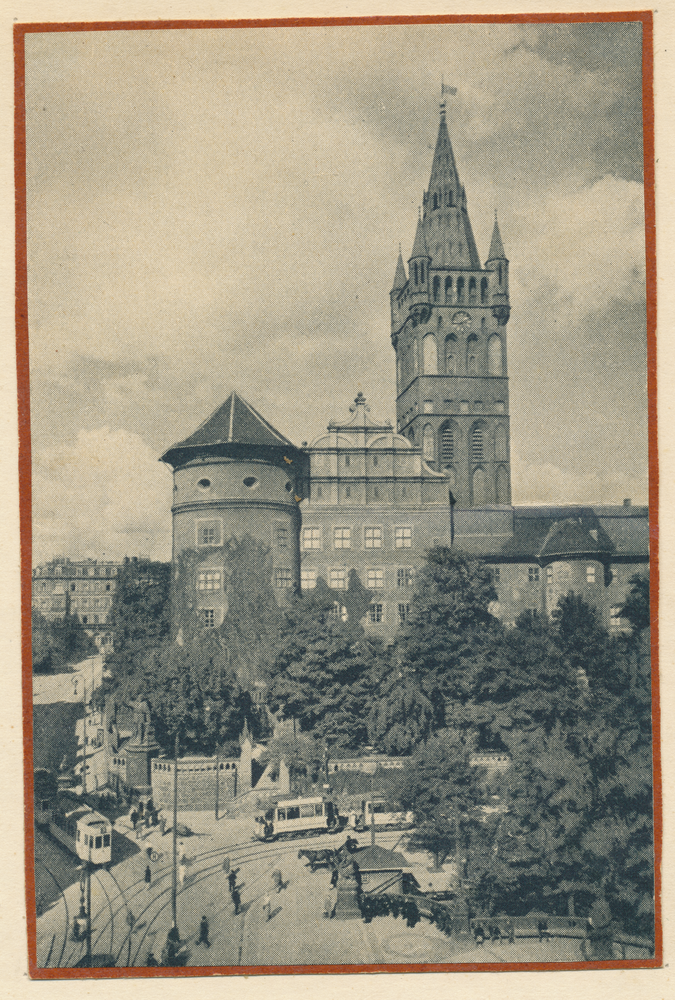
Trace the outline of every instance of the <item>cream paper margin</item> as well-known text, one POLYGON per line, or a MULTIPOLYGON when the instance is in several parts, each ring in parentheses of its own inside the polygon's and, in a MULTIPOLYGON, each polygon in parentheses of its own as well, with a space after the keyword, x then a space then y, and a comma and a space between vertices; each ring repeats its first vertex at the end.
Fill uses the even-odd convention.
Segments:
MULTIPOLYGON (((674 414, 675 348, 667 325, 675 304, 670 272, 675 252, 672 233, 675 228, 674 126, 672 108, 674 102, 675 0, 666 0, 654 13, 658 299, 660 337, 658 342, 661 575, 661 711, 664 799, 663 902, 664 966, 661 970, 513 973, 434 973, 229 977, 205 976, 197 978, 33 982, 28 978, 24 892, 18 487, 18 456, 14 326, 13 72, 12 26, 14 22, 149 20, 469 14, 577 12, 585 8, 574 0, 479 3, 475 0, 444 3, 428 0, 422 7, 407 0, 344 0, 332 4, 319 0, 237 0, 152 3, 148 0, 26 0, 13 4, 0 0, 0 345, 0 433, 2 441, 0 491, 0 606, 3 626, 0 632, 0 660, 3 670, 0 704, 0 831, 4 872, 0 900, 0 979, 5 995, 18 1000, 32 996, 80 998, 96 993, 108 997, 176 1000, 199 991, 203 1000, 235 994, 243 999, 271 992, 277 1000, 313 998, 317 992, 329 1000, 364 996, 371 1000, 404 997, 478 997, 482 1000, 540 1000, 575 996, 604 1000, 652 1000, 675 996, 670 966, 675 908, 672 836, 675 724, 669 710, 674 701, 675 683, 672 673, 675 645, 674 613, 669 599, 675 573, 675 465, 670 435, 674 414)), ((596 0, 586 9, 595 12, 646 9, 643 5, 596 0)))

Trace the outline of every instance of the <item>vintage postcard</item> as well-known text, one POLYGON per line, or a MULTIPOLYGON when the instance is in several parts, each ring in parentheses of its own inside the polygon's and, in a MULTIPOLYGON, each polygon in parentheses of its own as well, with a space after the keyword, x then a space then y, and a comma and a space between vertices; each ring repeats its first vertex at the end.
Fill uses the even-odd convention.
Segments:
POLYGON ((652 13, 617 13, 284 21, 16 22, 17 340, 22 505, 28 968, 33 979, 382 972, 397 973, 658 968, 663 964, 657 591, 658 509, 652 13))

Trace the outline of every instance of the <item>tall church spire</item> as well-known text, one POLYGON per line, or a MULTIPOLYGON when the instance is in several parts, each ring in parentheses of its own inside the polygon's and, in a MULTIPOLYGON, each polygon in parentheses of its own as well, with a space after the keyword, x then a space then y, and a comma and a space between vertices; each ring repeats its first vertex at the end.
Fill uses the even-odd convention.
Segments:
POLYGON ((440 122, 428 189, 423 198, 423 229, 432 268, 458 267, 463 268, 480 268, 480 262, 468 213, 465 190, 459 178, 446 122, 445 103, 440 105, 440 122))
POLYGON ((399 246, 399 252, 393 284, 391 292, 400 291, 405 285, 407 280, 401 250, 399 246))

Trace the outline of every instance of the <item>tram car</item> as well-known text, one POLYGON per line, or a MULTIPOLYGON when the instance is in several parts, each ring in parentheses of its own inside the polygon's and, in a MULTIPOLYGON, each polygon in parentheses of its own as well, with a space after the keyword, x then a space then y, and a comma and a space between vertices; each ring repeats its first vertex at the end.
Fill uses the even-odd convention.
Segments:
POLYGON ((399 803, 393 802, 383 797, 374 797, 372 801, 363 799, 358 803, 355 829, 360 830, 368 829, 374 824, 375 828, 410 829, 414 824, 414 814, 410 811, 402 810, 399 803))
POLYGON ((255 816, 254 839, 266 841, 325 832, 337 832, 340 828, 340 821, 335 804, 327 798, 319 796, 276 801, 264 815, 255 816))
POLYGON ((71 800, 60 800, 52 811, 49 829, 52 836, 70 851, 84 861, 88 861, 95 865, 104 865, 110 863, 112 856, 112 826, 107 818, 83 803, 71 800))

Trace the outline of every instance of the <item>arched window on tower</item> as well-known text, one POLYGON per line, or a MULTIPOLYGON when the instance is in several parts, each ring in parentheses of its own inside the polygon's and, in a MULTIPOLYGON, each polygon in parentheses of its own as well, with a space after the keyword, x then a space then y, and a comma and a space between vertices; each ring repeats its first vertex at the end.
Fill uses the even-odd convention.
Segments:
POLYGON ((452 277, 448 276, 445 280, 445 304, 451 304, 452 300, 452 277))
POLYGON ((464 292, 465 282, 463 277, 459 277, 457 280, 456 289, 456 300, 458 304, 464 304, 464 292))
POLYGON ((498 276, 499 284, 502 285, 503 277, 502 266, 501 261, 498 265, 498 276))
POLYGON ((469 281, 469 293, 468 300, 470 305, 475 305, 477 300, 476 293, 476 281, 474 277, 471 277, 469 281))
POLYGON ((456 338, 453 334, 449 334, 445 340, 445 373, 448 375, 457 375, 456 345, 456 338))
POLYGON ((487 503, 486 478, 485 472, 482 468, 478 468, 474 471, 472 480, 473 492, 473 502, 474 506, 482 506, 487 503))
POLYGON ((487 304, 487 295, 488 281, 486 277, 481 279, 480 287, 480 291, 481 305, 487 304))
POLYGON ((397 353, 396 361, 397 377, 397 384, 400 389, 401 386, 401 359, 399 354, 397 353))
POLYGON ((495 461, 507 461, 507 440, 506 429, 503 424, 498 424, 495 431, 495 461))
POLYGON ((503 355, 501 338, 496 334, 492 334, 488 341, 488 375, 499 376, 503 375, 503 355))
POLYGON ((438 208, 438 197, 437 193, 434 193, 433 198, 433 208, 434 210, 438 208))
POLYGON ((418 266, 417 262, 414 262, 413 266, 414 272, 414 281, 415 285, 419 284, 418 273, 418 266))
POLYGON ((508 491, 508 474, 506 468, 503 466, 499 466, 496 473, 496 496, 498 504, 506 504, 509 502, 508 491))
POLYGON ((440 278, 438 275, 433 278, 433 299, 436 303, 439 299, 440 295, 440 278))
POLYGON ((420 262, 420 284, 424 284, 425 282, 425 267, 424 262, 420 262))
POLYGON ((484 445, 483 430, 482 426, 478 425, 473 428, 471 440, 471 459, 473 463, 481 463, 484 459, 484 445))
POLYGON ((440 444, 441 464, 444 466, 453 464, 454 460, 454 435, 453 428, 448 425, 444 425, 441 431, 440 440, 440 444))
POLYGON ((423 431, 423 457, 426 462, 433 462, 435 457, 434 450, 434 434, 431 424, 425 424, 423 431))
POLYGON ((433 375, 437 374, 437 342, 434 334, 430 333, 425 336, 423 340, 423 363, 425 375, 433 375))
POLYGON ((414 337, 413 344, 413 374, 418 374, 419 364, 418 339, 414 337))
POLYGON ((467 343, 467 359, 466 370, 469 375, 474 375, 478 374, 477 350, 478 344, 477 338, 475 334, 469 336, 467 343))

